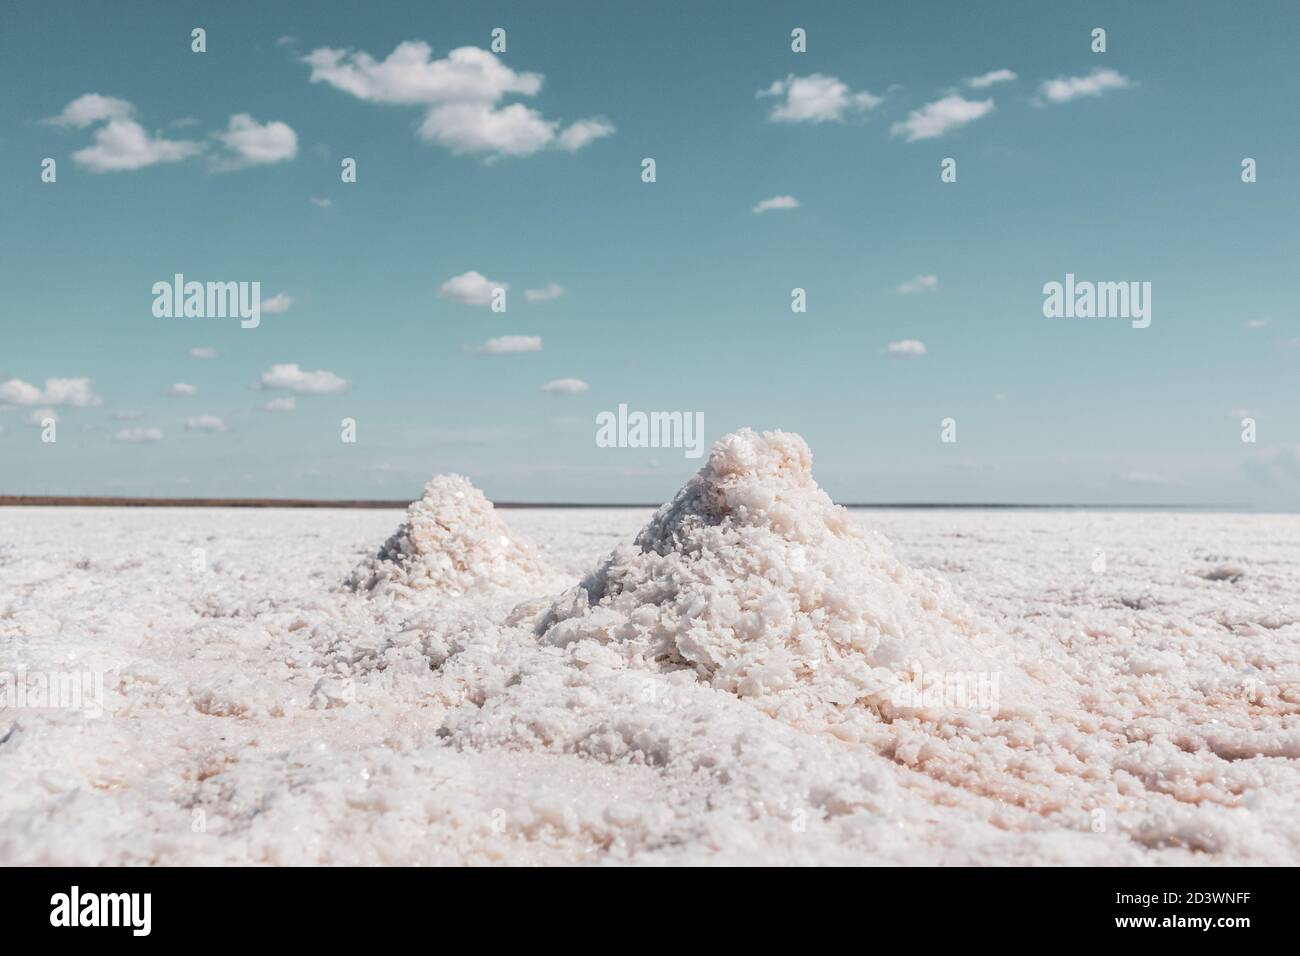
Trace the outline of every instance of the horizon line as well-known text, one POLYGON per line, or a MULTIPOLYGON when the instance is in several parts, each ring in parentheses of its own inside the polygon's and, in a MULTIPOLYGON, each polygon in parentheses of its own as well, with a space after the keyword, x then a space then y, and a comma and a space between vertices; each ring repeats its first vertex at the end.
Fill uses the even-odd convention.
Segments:
MULTIPOLYGON (((406 509, 412 499, 222 498, 207 497, 187 498, 164 498, 117 496, 0 495, 0 507, 193 507, 327 509, 406 509)), ((843 502, 841 506, 852 509, 905 510, 1144 510, 1167 511, 1254 511, 1251 505, 1218 503, 1169 504, 1147 503, 1092 503, 1070 502, 1039 503, 1021 502, 843 502)), ((664 502, 547 502, 501 501, 492 503, 496 509, 658 509, 664 502)))

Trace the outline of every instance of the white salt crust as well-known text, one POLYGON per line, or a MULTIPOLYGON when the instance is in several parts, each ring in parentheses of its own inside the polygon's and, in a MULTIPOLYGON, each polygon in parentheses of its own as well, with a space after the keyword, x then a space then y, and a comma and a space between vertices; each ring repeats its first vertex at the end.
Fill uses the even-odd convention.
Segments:
POLYGON ((369 593, 408 595, 413 591, 428 591, 455 598, 469 591, 489 589, 526 589, 546 574, 531 545, 518 539, 497 515, 491 502, 467 478, 457 475, 437 475, 426 484, 421 498, 409 506, 406 519, 377 553, 356 568, 345 582, 355 590, 369 593))
MULTIPOLYGON (((759 434, 747 429, 718 441, 703 469, 657 513, 629 547, 617 549, 576 587, 555 601, 536 627, 544 643, 564 647, 586 641, 612 645, 632 665, 669 671, 686 668, 714 688, 741 696, 767 713, 854 739, 900 715, 920 713, 922 701, 912 704, 901 690, 927 672, 991 673, 995 669, 986 632, 992 628, 955 597, 940 579, 904 567, 880 534, 863 530, 815 484, 811 471, 811 452, 799 436, 781 432, 759 434)), ((1003 673, 999 680, 1015 681, 1021 694, 1026 690, 1023 675, 1003 673)))
POLYGON ((508 540, 540 542, 537 568, 491 549, 482 505, 464 498, 469 536, 455 522, 424 540, 414 513, 447 515, 435 492, 429 513, 414 506, 385 567, 369 564, 359 592, 334 586, 398 520, 392 512, 227 511, 203 509, 0 509, 0 671, 93 669, 105 674, 102 718, 66 711, 0 711, 0 864, 469 863, 1298 864, 1300 856, 1300 603, 1300 516, 1264 515, 947 512, 844 513, 813 484, 807 447, 795 435, 741 433, 721 442, 700 474, 654 516, 642 511, 507 512, 508 540), (990 670, 999 676, 997 708, 899 695, 918 668, 927 674, 990 670))

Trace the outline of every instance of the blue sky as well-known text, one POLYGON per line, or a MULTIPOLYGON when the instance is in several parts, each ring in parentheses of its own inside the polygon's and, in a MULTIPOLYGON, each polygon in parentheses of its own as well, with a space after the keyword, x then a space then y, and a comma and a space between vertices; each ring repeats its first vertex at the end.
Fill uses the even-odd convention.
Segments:
POLYGON ((837 500, 1219 503, 1291 510, 1300 499, 1300 318, 1296 305, 1300 137, 1294 53, 1300 10, 1294 3, 1224 4, 624 4, 6 3, 0 39, 0 282, 0 492, 408 498, 434 472, 460 470, 499 500, 662 501, 699 465, 674 449, 597 448, 595 415, 618 408, 703 412, 707 441, 743 425, 800 431, 814 449, 818 479, 837 500), (247 330, 231 319, 154 317, 151 286, 179 272, 198 281, 255 281, 287 307, 247 330), (1043 284, 1065 278, 1152 283, 1152 323, 1043 317, 1043 284), (471 272, 508 285, 506 312, 459 300, 443 283, 471 272), (540 350, 493 354, 484 343, 512 336, 540 338, 540 350), (53 445, 31 421, 49 407, 60 420, 53 445), (494 27, 508 31, 505 53, 486 53, 494 27), (755 213, 760 201, 787 196, 799 205, 755 213), (940 161, 957 159, 957 183, 940 183, 940 161), (898 342, 923 342, 925 355, 890 355, 898 342), (357 183, 340 182, 342 158, 357 159, 357 183), (207 53, 191 53, 191 28, 207 30, 207 53), (807 53, 790 51, 792 28, 807 29, 807 53), (808 312, 791 312, 792 288, 807 289, 808 312), (357 443, 340 441, 341 419, 357 420, 357 443), (1257 160, 1258 182, 1241 182, 1242 158, 1257 160), (1257 442, 1241 442, 1242 416, 1256 419, 1257 442), (1090 51, 1092 28, 1106 28, 1107 52, 1090 51), (940 421, 956 419, 957 442, 940 442, 940 421), (641 182, 642 158, 655 158, 657 182, 641 182), (43 158, 57 160, 57 182, 41 182, 43 158), (542 389, 572 378, 587 390, 542 389), (555 283, 558 297, 527 300, 555 283))

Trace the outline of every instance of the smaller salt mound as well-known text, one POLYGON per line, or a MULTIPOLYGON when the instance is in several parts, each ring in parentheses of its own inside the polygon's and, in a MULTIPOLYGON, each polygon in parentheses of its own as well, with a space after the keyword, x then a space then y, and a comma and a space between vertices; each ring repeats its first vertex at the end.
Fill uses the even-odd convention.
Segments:
POLYGON ((688 668, 713 687, 745 697, 764 710, 801 724, 841 724, 843 720, 916 713, 925 706, 904 691, 921 674, 988 671, 991 666, 981 652, 990 649, 977 619, 938 578, 904 567, 882 535, 864 530, 813 481, 809 447, 797 434, 743 430, 719 440, 705 465, 636 537, 633 547, 617 549, 579 585, 555 599, 535 627, 542 642, 560 647, 591 640, 619 648, 630 666, 667 670, 688 668))
POLYGON ((545 570, 531 546, 515 537, 495 511, 491 502, 467 478, 457 475, 437 475, 426 484, 421 498, 409 505, 406 519, 377 553, 355 568, 345 583, 354 590, 372 594, 422 592, 457 597, 475 590, 529 588, 545 570))

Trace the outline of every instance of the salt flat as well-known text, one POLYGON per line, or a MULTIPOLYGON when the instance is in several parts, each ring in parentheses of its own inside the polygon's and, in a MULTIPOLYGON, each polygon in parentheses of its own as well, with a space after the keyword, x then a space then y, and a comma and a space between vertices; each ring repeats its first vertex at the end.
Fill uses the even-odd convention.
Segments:
MULTIPOLYGON (((529 590, 492 588, 398 597, 361 593, 342 584, 404 519, 384 510, 0 509, 0 672, 48 675, 87 671, 103 675, 102 716, 67 707, 0 710, 0 864, 906 863, 989 864, 1300 864, 1300 516, 1281 515, 995 511, 852 511, 850 521, 889 540, 898 560, 981 623, 980 670, 1000 675, 996 713, 946 699, 919 707, 867 706, 829 691, 815 659, 753 692, 754 669, 730 691, 726 669, 653 662, 617 650, 640 617, 635 608, 595 639, 588 630, 563 641, 539 639, 538 615, 651 519, 647 510, 527 510, 499 512, 512 534, 532 542, 545 569, 529 590)), ((910 656, 907 626, 897 627, 895 658, 910 656)))

